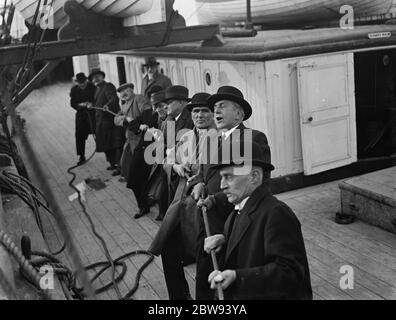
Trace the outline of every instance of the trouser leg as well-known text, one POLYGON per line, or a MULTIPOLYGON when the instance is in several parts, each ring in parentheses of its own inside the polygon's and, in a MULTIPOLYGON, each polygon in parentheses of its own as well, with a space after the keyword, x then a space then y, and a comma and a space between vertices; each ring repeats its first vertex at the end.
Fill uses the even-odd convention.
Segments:
POLYGON ((174 230, 171 235, 168 239, 162 251, 161 256, 163 267, 164 274, 170 300, 184 300, 190 297, 188 284, 185 277, 184 270, 182 263, 182 248, 181 244, 182 242, 181 235, 180 226, 174 230))
POLYGON ((120 166, 121 159, 123 151, 123 147, 118 147, 120 148, 116 148, 114 154, 114 163, 118 166, 120 166))
POLYGON ((75 137, 76 143, 76 147, 77 155, 80 156, 85 156, 85 150, 87 135, 85 134, 79 133, 81 132, 76 132, 75 137))
POLYGON ((114 166, 115 164, 115 149, 113 149, 105 151, 106 160, 109 162, 111 166, 114 166))
POLYGON ((167 176, 164 170, 161 168, 160 184, 159 189, 159 204, 158 202, 159 208, 159 215, 160 217, 164 217, 169 206, 169 188, 167 180, 167 176))

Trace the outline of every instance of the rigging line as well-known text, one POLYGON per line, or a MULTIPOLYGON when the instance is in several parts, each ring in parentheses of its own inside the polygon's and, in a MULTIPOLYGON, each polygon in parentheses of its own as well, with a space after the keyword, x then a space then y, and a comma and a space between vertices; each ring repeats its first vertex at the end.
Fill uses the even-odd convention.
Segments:
POLYGON ((36 24, 40 6, 41 4, 41 0, 38 0, 38 1, 35 12, 32 22, 31 27, 29 30, 27 40, 27 49, 25 52, 24 59, 21 68, 24 67, 25 67, 28 56, 29 55, 30 45, 33 38, 33 35, 35 35, 35 30, 36 30, 35 26, 36 24))
MULTIPOLYGON (((112 283, 118 297, 120 300, 122 297, 122 295, 115 278, 116 270, 115 264, 105 241, 101 235, 97 231, 94 223, 85 206, 82 201, 81 194, 80 190, 73 184, 77 176, 73 170, 84 165, 90 161, 94 157, 96 153, 96 146, 95 149, 90 157, 83 164, 70 167, 67 171, 72 178, 69 182, 69 186, 77 193, 78 197, 78 202, 84 214, 90 225, 92 231, 94 235, 100 242, 105 254, 106 258, 111 266, 111 271, 112 283)), ((93 124, 88 110, 85 109, 88 115, 89 123, 91 128, 91 132, 94 132, 93 128, 93 124)), ((96 143, 96 137, 94 137, 95 141, 96 143)))
MULTIPOLYGON (((96 275, 92 278, 91 283, 92 283, 105 271, 109 268, 111 268, 112 280, 110 284, 105 285, 101 288, 96 290, 95 293, 100 293, 107 290, 112 285, 116 292, 119 300, 126 300, 132 297, 132 296, 138 289, 141 276, 145 269, 151 264, 154 259, 153 253, 145 250, 136 250, 123 255, 114 260, 111 258, 110 253, 106 254, 107 262, 101 262, 95 263, 86 267, 86 271, 98 266, 103 265, 104 267, 96 273, 96 275), (122 280, 128 270, 123 260, 136 255, 146 255, 149 257, 145 263, 138 269, 136 276, 134 285, 125 296, 122 296, 118 287, 118 282, 122 280), (116 266, 122 266, 122 270, 119 276, 116 279, 116 266)), ((73 177, 69 184, 78 194, 78 201, 91 225, 94 235, 96 231, 94 224, 86 209, 85 205, 82 203, 80 191, 75 187, 73 183, 77 175, 70 169, 68 171, 73 177)), ((91 132, 95 132, 92 121, 90 117, 88 109, 85 109, 88 115, 91 132)), ((97 238, 104 244, 105 253, 108 252, 106 243, 103 238, 98 235, 101 238, 97 238)), ((93 158, 96 153, 96 148, 94 152, 82 166, 89 162, 93 158)), ((106 112, 100 108, 95 108, 104 112, 106 112)), ((96 143, 96 137, 93 133, 94 139, 96 143)), ((73 168, 80 167, 78 165, 73 168)))
POLYGON ((73 240, 69 227, 57 202, 53 193, 46 180, 43 168, 36 155, 31 144, 30 140, 25 133, 21 126, 16 120, 15 112, 14 108, 11 108, 11 118, 15 128, 16 135, 20 137, 21 144, 25 151, 32 165, 35 169, 36 178, 41 186, 42 190, 47 196, 48 200, 56 221, 58 228, 63 234, 71 260, 72 260, 77 271, 75 272, 81 277, 81 281, 85 292, 84 292, 87 297, 93 299, 94 297, 94 292, 76 247, 73 240))
MULTIPOLYGON (((32 210, 35 215, 41 233, 43 237, 49 248, 50 246, 43 228, 41 220, 39 207, 43 208, 44 210, 54 218, 54 214, 53 213, 48 206, 48 201, 42 193, 36 188, 29 183, 24 181, 29 181, 24 178, 16 174, 11 173, 4 170, 0 174, 0 186, 1 182, 5 182, 7 187, 13 192, 21 198, 32 210), (45 205, 38 197, 36 193, 40 195, 46 203, 45 205)), ((64 251, 66 247, 66 243, 64 241, 59 250, 51 253, 54 256, 58 255, 64 251)))

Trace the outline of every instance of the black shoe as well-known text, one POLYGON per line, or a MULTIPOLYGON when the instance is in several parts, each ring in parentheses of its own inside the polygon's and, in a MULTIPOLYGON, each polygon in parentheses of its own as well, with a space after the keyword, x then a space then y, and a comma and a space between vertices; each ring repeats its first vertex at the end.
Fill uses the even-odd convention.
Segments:
POLYGON ((151 210, 147 207, 146 207, 142 209, 140 209, 139 213, 135 214, 134 218, 137 219, 141 218, 142 217, 150 211, 151 210))
POLYGON ((77 163, 78 167, 79 166, 85 163, 86 161, 86 160, 85 156, 80 156, 79 161, 77 163))
POLYGON ((116 166, 110 166, 105 169, 109 171, 117 169, 116 166))
POLYGON ((120 169, 116 169, 112 174, 112 176, 119 176, 121 173, 120 169))

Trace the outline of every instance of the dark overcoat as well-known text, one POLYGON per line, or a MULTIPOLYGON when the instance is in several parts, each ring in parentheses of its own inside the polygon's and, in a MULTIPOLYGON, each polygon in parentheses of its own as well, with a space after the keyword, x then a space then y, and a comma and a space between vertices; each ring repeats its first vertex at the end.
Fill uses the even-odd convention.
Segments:
MULTIPOLYGON (((216 155, 209 155, 211 158, 211 164, 203 165, 202 176, 202 180, 205 184, 208 195, 214 196, 215 200, 215 206, 208 210, 208 220, 211 234, 219 234, 223 232, 225 222, 233 209, 233 205, 229 203, 227 198, 220 188, 221 178, 219 171, 211 169, 213 162, 213 156, 215 160, 220 161, 217 157, 223 153, 220 145, 216 155)), ((197 266, 196 289, 198 299, 211 299, 212 295, 207 279, 210 273, 213 269, 211 258, 204 250, 204 240, 206 237, 206 232, 202 216, 199 214, 197 223, 198 227, 197 236, 197 245, 196 254, 197 266)), ((242 122, 237 128, 230 136, 230 145, 237 143, 245 138, 246 128, 242 122)), ((251 140, 256 143, 263 146, 268 146, 268 141, 265 134, 257 130, 249 129, 252 133, 251 140)))
POLYGON ((284 203, 280 201, 271 194, 267 186, 263 186, 256 189, 244 206, 233 226, 236 214, 231 214, 226 221, 224 232, 226 239, 226 244, 221 253, 220 270, 236 270, 236 281, 224 292, 227 298, 241 300, 264 299, 294 299, 312 299, 312 292, 308 262, 300 223, 291 209, 284 203))
MULTIPOLYGON (((129 171, 130 173, 127 179, 127 187, 133 190, 139 203, 143 193, 148 194, 148 187, 149 177, 152 165, 146 162, 144 157, 147 146, 151 144, 154 139, 150 141, 145 140, 145 133, 140 131, 139 127, 143 124, 147 125, 150 128, 158 128, 158 114, 152 111, 152 109, 147 109, 142 112, 142 114, 132 121, 128 126, 128 130, 129 130, 139 137, 139 141, 132 154, 131 160, 129 164, 129 171)), ((145 204, 137 203, 141 206, 145 204)))
MULTIPOLYGON (((114 149, 123 147, 125 140, 125 129, 114 124, 114 115, 100 110, 96 110, 96 140, 97 152, 105 152, 114 149)), ((109 108, 109 110, 116 114, 120 111, 119 102, 115 86, 109 82, 105 82, 100 86, 96 88, 94 106, 98 108, 103 108, 106 104, 109 108)))
POLYGON ((79 106, 80 103, 89 102, 93 103, 96 87, 90 82, 88 82, 86 88, 82 89, 77 85, 73 86, 70 92, 70 104, 72 108, 76 110, 75 123, 75 131, 77 136, 83 136, 88 137, 89 134, 95 133, 95 127, 96 129, 95 120, 95 111, 79 106))
POLYGON ((173 85, 170 79, 166 76, 158 72, 156 74, 155 72, 153 79, 149 80, 147 75, 142 79, 141 94, 145 96, 149 99, 148 94, 153 87, 158 86, 159 86, 164 90, 165 90, 173 85))

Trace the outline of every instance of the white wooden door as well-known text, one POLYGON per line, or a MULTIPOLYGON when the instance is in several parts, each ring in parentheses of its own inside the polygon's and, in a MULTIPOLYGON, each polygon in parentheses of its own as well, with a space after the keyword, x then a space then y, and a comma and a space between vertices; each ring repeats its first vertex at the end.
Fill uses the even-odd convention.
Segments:
POLYGON ((353 54, 340 54, 336 55, 303 59, 298 62, 298 72, 299 100, 303 155, 304 171, 305 175, 311 175, 347 165, 357 161, 356 121, 355 110, 353 54))

